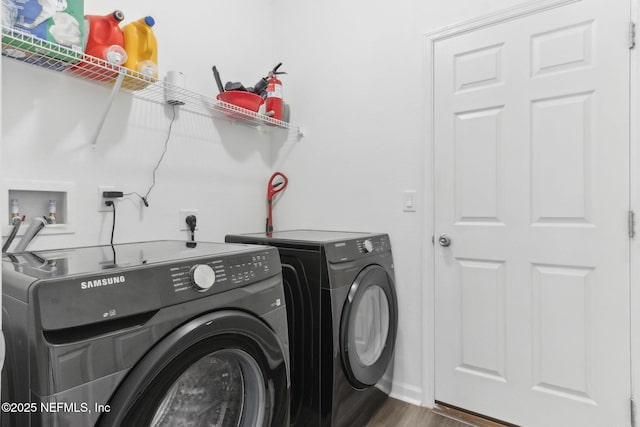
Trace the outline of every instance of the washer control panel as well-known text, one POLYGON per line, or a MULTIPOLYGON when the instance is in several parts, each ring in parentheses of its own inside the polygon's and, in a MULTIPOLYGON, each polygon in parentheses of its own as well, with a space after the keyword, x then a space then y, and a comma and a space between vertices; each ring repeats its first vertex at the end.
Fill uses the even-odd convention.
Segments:
MULTIPOLYGON (((34 307, 38 312, 36 321, 46 330, 62 329, 149 312, 196 299, 221 296, 229 291, 229 298, 241 298, 245 293, 243 289, 257 284, 257 290, 263 289, 262 282, 274 283, 281 272, 280 258, 276 248, 261 246, 251 247, 230 245, 227 251, 213 252, 220 247, 203 244, 201 248, 183 248, 184 242, 171 243, 144 247, 152 258, 160 261, 147 263, 139 246, 121 246, 122 259, 117 267, 93 270, 86 274, 72 274, 61 280, 58 276, 50 278, 47 270, 42 274, 43 278, 31 277, 25 292, 30 301, 36 301, 34 307), (170 255, 168 250, 177 247, 183 251, 170 255), (126 259, 127 251, 132 253, 126 259), (61 312, 69 315, 60 316, 61 312)), ((99 247, 98 249, 84 250, 83 255, 97 251, 112 254, 111 247, 99 247)))
POLYGON ((183 263, 170 266, 169 271, 172 289, 174 294, 191 293, 195 290, 203 294, 216 293, 242 286, 261 280, 279 273, 281 269, 277 252, 273 249, 265 249, 257 252, 237 254, 232 254, 214 259, 201 259, 193 263, 183 263))

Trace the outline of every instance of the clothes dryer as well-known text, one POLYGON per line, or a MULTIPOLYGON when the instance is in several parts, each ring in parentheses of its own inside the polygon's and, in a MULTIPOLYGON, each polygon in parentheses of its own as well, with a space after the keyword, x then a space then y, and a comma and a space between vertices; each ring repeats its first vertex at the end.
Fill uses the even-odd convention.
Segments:
POLYGON ((397 332, 398 307, 394 281, 394 267, 389 237, 385 234, 308 230, 291 230, 272 233, 269 238, 265 233, 226 236, 226 241, 268 245, 279 249, 282 264, 289 323, 292 389, 291 398, 291 426, 351 427, 364 425, 386 400, 391 388, 394 348, 397 332))
POLYGON ((247 427, 281 427, 289 424, 288 337, 280 261, 276 249, 256 246, 172 241, 148 242, 9 254, 3 257, 3 323, 7 346, 7 357, 2 375, 3 426, 172 426, 229 425, 247 427))

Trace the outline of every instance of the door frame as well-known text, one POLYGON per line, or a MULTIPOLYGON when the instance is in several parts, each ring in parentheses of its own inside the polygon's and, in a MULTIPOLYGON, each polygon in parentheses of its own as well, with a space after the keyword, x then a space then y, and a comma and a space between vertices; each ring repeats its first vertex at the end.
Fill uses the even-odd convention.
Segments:
MULTIPOLYGON (((423 158, 423 189, 425 205, 422 227, 423 258, 422 275, 422 371, 422 406, 435 407, 435 204, 434 149, 435 145, 434 124, 435 107, 434 102, 434 89, 435 46, 439 42, 466 33, 489 27, 537 13, 579 2, 583 0, 533 0, 519 5, 433 31, 425 34, 425 45, 424 68, 426 77, 424 94, 426 101, 426 131, 423 158)), ((630 240, 630 283, 636 285, 630 287, 631 367, 631 397, 636 417, 640 417, 640 386, 640 295, 640 219, 640 146, 637 141, 640 136, 640 121, 638 117, 640 108, 640 37, 636 36, 636 48, 630 50, 630 183, 629 209, 636 211, 636 237, 630 240)), ((638 33, 640 33, 640 0, 630 0, 630 19, 638 24, 638 33)))
MULTIPOLYGON (((640 335, 640 282, 640 235, 636 224, 635 229, 635 237, 630 239, 630 315, 631 381, 632 423, 636 426, 638 419, 637 401, 640 397, 640 335)), ((640 134, 640 121, 637 116, 640 112, 640 85, 637 81, 640 77, 640 48, 635 35, 636 46, 630 51, 630 140, 630 163, 629 167, 630 177, 630 184, 629 209, 635 211, 636 217, 640 208, 640 145, 638 141, 640 134)), ((640 21, 640 0, 631 0, 631 19, 637 25, 640 21)))

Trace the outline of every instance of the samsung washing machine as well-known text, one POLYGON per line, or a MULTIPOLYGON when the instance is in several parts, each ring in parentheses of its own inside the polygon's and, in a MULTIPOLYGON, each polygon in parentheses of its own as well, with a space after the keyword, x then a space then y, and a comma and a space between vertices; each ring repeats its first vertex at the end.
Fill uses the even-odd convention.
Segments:
POLYGON ((2 374, 3 426, 98 426, 105 427, 124 426, 204 426, 281 427, 289 424, 288 335, 280 262, 276 249, 257 246, 169 241, 150 242, 19 253, 3 256, 3 326, 7 344, 6 361, 2 374))
POLYGON ((398 308, 394 280, 394 269, 390 242, 387 234, 378 234, 307 230, 293 230, 280 232, 226 236, 226 241, 259 244, 277 247, 281 257, 288 315, 291 368, 291 426, 351 427, 364 425, 381 406, 390 392, 392 378, 394 347, 397 331, 398 308))

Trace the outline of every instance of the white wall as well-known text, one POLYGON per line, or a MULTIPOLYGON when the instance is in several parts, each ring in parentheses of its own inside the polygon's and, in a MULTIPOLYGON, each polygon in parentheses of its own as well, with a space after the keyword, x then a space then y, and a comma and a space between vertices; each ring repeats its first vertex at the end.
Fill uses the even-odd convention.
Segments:
POLYGON ((393 244, 400 313, 393 392, 396 396, 415 403, 432 404, 431 378, 427 375, 423 382, 423 367, 432 366, 431 354, 423 350, 422 339, 423 315, 426 327, 431 327, 431 314, 422 312, 422 267, 426 254, 422 247, 425 242, 430 245, 431 229, 423 230, 422 216, 431 208, 430 201, 419 197, 417 213, 402 213, 402 190, 423 190, 423 174, 430 173, 430 165, 424 165, 426 100, 424 94, 428 76, 425 64, 425 33, 525 2, 521 0, 443 1, 402 0, 394 2, 376 0, 305 2, 294 0, 274 0, 274 33, 275 55, 289 74, 283 77, 285 99, 292 104, 292 119, 306 125, 308 135, 285 157, 279 157, 277 165, 290 179, 289 187, 276 208, 277 222, 287 228, 312 226, 333 229, 389 232, 393 244))
MULTIPOLYGON (((0 173, 5 189, 7 179, 75 182, 75 234, 36 237, 31 248, 41 248, 108 243, 112 218, 111 213, 98 213, 98 185, 112 185, 118 190, 145 193, 151 184, 152 171, 162 152, 171 117, 170 108, 136 99, 124 92, 117 96, 94 151, 90 150, 90 141, 111 90, 98 85, 3 58, 3 154, 0 173)), ((134 197, 118 202, 116 242, 169 238, 187 238, 187 233, 179 231, 179 208, 195 208, 199 210, 197 239, 222 241, 228 231, 255 231, 264 228, 266 178, 272 166, 269 138, 250 129, 200 115, 178 112, 167 154, 157 173, 157 183, 149 198, 150 208, 143 208, 139 199, 134 197)), ((155 31, 159 46, 159 75, 164 76, 169 69, 184 72, 188 89, 213 97, 218 93, 210 67, 217 65, 224 79, 253 84, 274 65, 270 49, 272 8, 269 3, 258 0, 199 2, 197 7, 181 8, 171 3, 146 0, 121 5, 127 22, 151 14, 156 20, 155 31)), ((86 14, 108 14, 115 6, 94 0, 85 0, 86 14)), ((2 209, 0 222, 8 224, 8 211, 2 209)))
MULTIPOLYGON (((264 225, 264 192, 268 175, 273 170, 282 170, 290 179, 289 187, 275 207, 275 226, 282 229, 298 227, 389 232, 393 244, 400 310, 394 389, 396 397, 431 405, 430 378, 423 379, 423 368, 434 364, 421 342, 423 326, 429 327, 430 314, 421 311, 425 235, 431 231, 422 227, 422 215, 430 209, 430 201, 419 198, 417 213, 402 213, 402 190, 423 190, 424 174, 430 173, 430 165, 424 165, 426 101, 425 33, 519 3, 523 0, 476 0, 440 1, 400 0, 392 3, 375 0, 305 2, 289 0, 200 1, 183 10, 172 4, 148 0, 125 6, 127 21, 150 13, 158 20, 155 29, 160 45, 160 75, 171 69, 186 73, 187 88, 214 96, 216 91, 210 68, 218 64, 224 80, 239 80, 250 84, 275 63, 282 60, 284 95, 292 110, 292 121, 305 124, 308 133, 300 143, 273 141, 250 130, 191 114, 180 114, 155 188, 150 198, 151 208, 142 209, 134 198, 118 204, 117 241, 186 237, 178 231, 178 210, 183 207, 200 209, 199 238, 221 241, 225 233, 261 230, 264 225)), ((3 60, 3 151, 0 178, 76 181, 78 224, 74 235, 38 237, 33 248, 108 242, 111 215, 96 213, 97 185, 110 184, 125 191, 146 192, 169 125, 169 110, 133 99, 127 94, 119 94, 94 153, 89 148, 89 140, 108 94, 107 89, 3 60)), ((106 13, 112 10, 96 0, 85 0, 87 13, 106 13)), ((1 212, 0 221, 7 222, 7 212, 1 212)))

